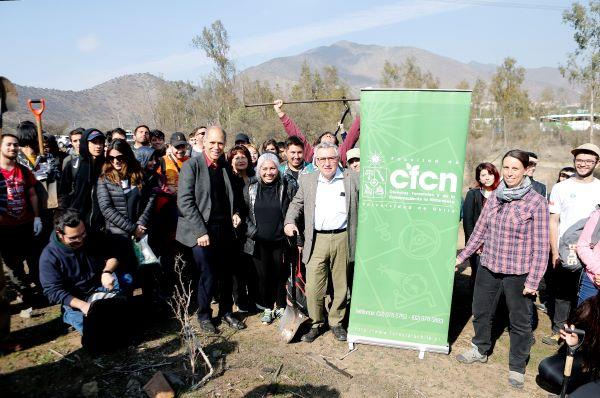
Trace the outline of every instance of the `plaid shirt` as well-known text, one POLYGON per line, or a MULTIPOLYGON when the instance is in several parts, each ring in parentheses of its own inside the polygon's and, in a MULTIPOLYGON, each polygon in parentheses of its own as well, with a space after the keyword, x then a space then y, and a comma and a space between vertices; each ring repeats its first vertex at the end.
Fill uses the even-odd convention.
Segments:
POLYGON ((495 193, 487 200, 473 232, 465 248, 459 255, 457 259, 462 263, 479 249, 483 244, 483 251, 480 258, 481 264, 493 272, 512 275, 519 275, 528 274, 525 284, 528 288, 536 290, 547 266, 549 251, 549 212, 546 200, 532 189, 522 199, 506 203, 502 203, 496 198, 495 193))

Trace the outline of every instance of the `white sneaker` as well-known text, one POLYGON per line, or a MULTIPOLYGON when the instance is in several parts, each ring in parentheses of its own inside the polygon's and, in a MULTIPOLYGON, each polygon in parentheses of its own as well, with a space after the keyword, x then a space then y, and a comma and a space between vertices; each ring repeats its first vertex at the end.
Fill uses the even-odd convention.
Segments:
POLYGON ((261 322, 264 324, 268 324, 272 323, 273 319, 273 311, 270 309, 265 309, 261 318, 261 322))
POLYGON ((470 364, 476 362, 486 363, 488 358, 487 355, 480 354, 477 347, 474 345, 472 345, 471 349, 467 350, 460 354, 456 358, 460 363, 470 364))

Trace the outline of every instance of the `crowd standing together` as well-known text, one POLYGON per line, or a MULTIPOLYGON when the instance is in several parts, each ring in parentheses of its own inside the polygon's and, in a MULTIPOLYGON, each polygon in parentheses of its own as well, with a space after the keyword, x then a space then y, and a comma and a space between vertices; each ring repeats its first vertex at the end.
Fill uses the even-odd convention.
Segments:
MULTIPOLYGON (((360 117, 356 118, 342 143, 334 133, 323 132, 313 146, 283 109, 280 99, 273 106, 289 138, 283 143, 270 138, 257 148, 246 133, 237 134, 229 150, 226 131, 217 126, 199 127, 188 135, 175 131, 166 143, 165 134, 141 124, 133 132, 133 144, 127 142, 127 133, 119 128, 105 133, 93 128, 71 130, 69 153, 60 150, 53 135, 44 135, 44 148, 38 148, 35 124, 26 121, 19 124, 15 134, 2 134, 0 149, 0 251, 11 288, 26 305, 61 304, 63 321, 85 336, 85 319, 96 301, 130 295, 140 287, 145 305, 158 308, 170 298, 176 279, 175 262, 182 259, 195 271, 183 277, 193 281, 199 325, 205 333, 216 334, 222 324, 239 331, 247 327, 238 313, 258 313, 263 324, 269 324, 282 316, 286 303, 286 284, 292 265, 300 262, 306 283, 306 309, 312 325, 300 336, 303 342, 312 342, 329 327, 335 340, 345 341, 357 229, 360 153, 356 145, 360 135, 360 117), (146 264, 140 253, 147 248, 156 255, 156 264, 146 264), (214 304, 218 305, 217 318, 212 317, 214 304)), ((542 340, 545 344, 577 346, 583 341, 565 328, 587 328, 572 388, 584 385, 580 391, 598 389, 594 381, 599 369, 600 309, 597 296, 600 280, 600 181, 593 177, 600 153, 597 146, 587 143, 573 150, 573 167, 564 167, 548 198, 545 185, 533 179, 538 159, 534 153, 511 149, 503 158, 500 172, 492 163, 481 163, 475 170, 476 187, 467 192, 462 209, 466 246, 456 259, 457 266, 470 259, 474 333, 472 348, 456 356, 461 363, 486 362, 492 346, 492 323, 504 307, 508 315, 510 340, 509 385, 522 389, 531 346, 535 342, 532 331, 538 309, 552 315, 552 332, 542 340)), ((9 308, 5 293, 0 295, 0 349, 11 350, 9 308)), ((558 374, 565 352, 540 363, 540 375, 558 374)), ((6 286, 4 271, 0 272, 0 294, 6 286)))

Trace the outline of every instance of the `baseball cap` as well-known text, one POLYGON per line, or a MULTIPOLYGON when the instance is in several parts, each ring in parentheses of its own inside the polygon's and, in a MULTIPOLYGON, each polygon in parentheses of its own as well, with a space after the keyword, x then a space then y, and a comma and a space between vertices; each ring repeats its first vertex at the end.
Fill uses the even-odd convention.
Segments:
POLYGON ((591 152, 597 156, 600 157, 600 148, 597 146, 591 143, 585 143, 572 150, 571 153, 575 156, 580 153, 585 152, 591 152))
POLYGON ((175 147, 182 145, 186 145, 188 143, 186 139, 185 134, 181 132, 176 132, 171 135, 170 140, 170 145, 174 146, 175 147))
POLYGON ((250 139, 248 135, 244 133, 238 133, 235 138, 235 141, 233 141, 237 144, 239 142, 250 143, 250 139))
POLYGON ((89 134, 87 138, 87 141, 92 141, 97 138, 101 136, 104 140, 105 138, 105 137, 103 133, 101 131, 93 129, 89 134))
POLYGON ((360 152, 359 148, 353 148, 349 150, 348 150, 346 154, 347 155, 346 157, 349 162, 352 158, 360 159, 360 152))

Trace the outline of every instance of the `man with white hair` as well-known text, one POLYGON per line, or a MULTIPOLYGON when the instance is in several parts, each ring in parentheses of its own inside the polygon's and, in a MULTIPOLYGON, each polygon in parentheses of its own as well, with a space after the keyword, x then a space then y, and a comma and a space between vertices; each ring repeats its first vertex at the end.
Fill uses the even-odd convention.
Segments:
POLYGON ((297 227, 303 215, 305 244, 302 261, 306 264, 306 292, 309 315, 313 322, 311 330, 302 337, 303 342, 312 342, 322 333, 325 321, 324 312, 324 298, 327 288, 328 275, 331 274, 333 289, 332 305, 328 315, 328 323, 336 339, 345 342, 347 334, 343 324, 348 304, 347 294, 348 286, 348 264, 354 261, 354 253, 356 238, 359 181, 357 173, 352 170, 342 171, 338 166, 340 158, 337 145, 323 141, 315 147, 315 158, 319 171, 315 173, 300 175, 299 182, 300 188, 289 206, 284 223, 285 234, 289 236, 299 232, 297 227))

